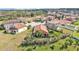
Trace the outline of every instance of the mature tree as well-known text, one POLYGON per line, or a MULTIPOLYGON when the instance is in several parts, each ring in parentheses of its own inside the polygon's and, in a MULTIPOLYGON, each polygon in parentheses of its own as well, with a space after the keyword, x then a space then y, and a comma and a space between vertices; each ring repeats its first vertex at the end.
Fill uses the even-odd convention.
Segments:
POLYGON ((31 17, 34 17, 34 13, 31 13, 31 17))

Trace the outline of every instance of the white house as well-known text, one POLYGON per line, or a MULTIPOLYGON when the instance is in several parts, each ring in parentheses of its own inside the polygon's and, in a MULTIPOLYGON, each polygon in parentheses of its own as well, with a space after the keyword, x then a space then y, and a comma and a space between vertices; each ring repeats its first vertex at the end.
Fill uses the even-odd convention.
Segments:
POLYGON ((11 22, 7 22, 9 23, 4 24, 5 31, 9 33, 19 33, 24 31, 27 30, 27 26, 23 23, 22 22, 18 22, 14 21, 16 22, 13 21, 11 22))
POLYGON ((31 26, 32 28, 38 25, 43 24, 44 26, 45 22, 42 23, 38 22, 30 22, 32 23, 27 23, 26 26, 32 25, 31 26))

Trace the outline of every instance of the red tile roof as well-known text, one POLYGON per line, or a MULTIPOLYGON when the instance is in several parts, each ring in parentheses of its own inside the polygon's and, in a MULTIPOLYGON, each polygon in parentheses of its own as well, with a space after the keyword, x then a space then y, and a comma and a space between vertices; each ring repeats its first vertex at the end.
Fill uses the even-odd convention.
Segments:
POLYGON ((47 34, 48 34, 48 32, 47 27, 41 24, 39 26, 38 24, 35 28, 34 27, 35 31, 40 31, 40 30, 47 34))
POLYGON ((71 22, 72 21, 62 20, 53 20, 52 22, 56 24, 70 24, 71 22))

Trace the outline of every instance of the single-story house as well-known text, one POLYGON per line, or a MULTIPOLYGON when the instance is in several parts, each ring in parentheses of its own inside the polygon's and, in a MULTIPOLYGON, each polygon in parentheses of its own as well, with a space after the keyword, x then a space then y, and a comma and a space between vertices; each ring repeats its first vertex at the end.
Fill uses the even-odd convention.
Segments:
POLYGON ((11 21, 10 21, 4 24, 5 31, 9 33, 19 33, 23 31, 27 30, 27 28, 25 24, 21 22, 13 20, 11 21))

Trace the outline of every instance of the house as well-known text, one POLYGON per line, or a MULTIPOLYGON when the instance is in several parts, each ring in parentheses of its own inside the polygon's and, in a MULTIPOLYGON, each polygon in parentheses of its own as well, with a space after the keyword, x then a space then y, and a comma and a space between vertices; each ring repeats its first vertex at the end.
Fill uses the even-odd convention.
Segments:
POLYGON ((45 20, 48 21, 54 20, 55 18, 55 16, 54 15, 51 15, 47 16, 45 20))
POLYGON ((45 22, 42 23, 38 22, 30 22, 32 23, 27 23, 26 26, 29 26, 29 24, 32 28, 38 25, 43 24, 44 26, 45 22))
POLYGON ((46 36, 48 35, 48 31, 46 26, 41 24, 36 26, 35 26, 33 30, 33 34, 35 34, 35 32, 40 31, 46 36))
POLYGON ((56 28, 62 25, 70 24, 71 22, 72 21, 63 20, 59 20, 55 19, 57 20, 47 21, 46 22, 46 26, 50 29, 55 29, 53 30, 58 29, 56 28))
POLYGON ((47 21, 45 25, 46 25, 48 29, 56 30, 59 25, 50 21, 47 21))
POLYGON ((18 20, 12 20, 8 21, 8 22, 4 24, 5 31, 9 33, 19 33, 23 31, 27 30, 27 28, 25 24, 18 20))
POLYGON ((63 20, 55 20, 51 22, 62 25, 69 24, 71 23, 71 21, 63 20))

